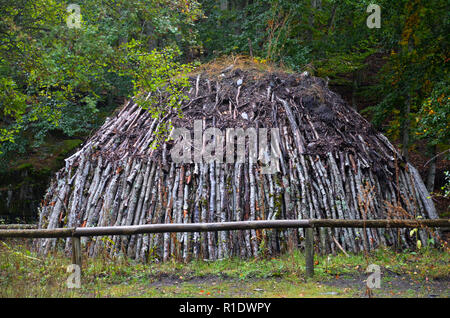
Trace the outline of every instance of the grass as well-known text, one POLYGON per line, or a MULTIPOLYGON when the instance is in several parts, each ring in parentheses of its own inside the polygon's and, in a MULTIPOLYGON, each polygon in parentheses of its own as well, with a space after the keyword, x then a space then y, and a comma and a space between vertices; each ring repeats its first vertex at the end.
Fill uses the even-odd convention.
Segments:
POLYGON ((398 253, 388 248, 381 248, 369 254, 367 259, 363 254, 350 255, 322 256, 316 255, 315 264, 315 276, 311 279, 305 278, 305 261, 302 253, 297 250, 277 257, 258 259, 246 259, 232 258, 210 262, 206 261, 193 261, 187 264, 173 261, 164 263, 141 264, 123 257, 111 259, 105 255, 92 259, 83 258, 82 277, 82 285, 80 289, 68 289, 66 283, 69 274, 66 270, 71 258, 57 252, 44 258, 34 254, 24 240, 10 240, 0 243, 0 297, 249 297, 364 297, 366 289, 364 281, 370 275, 364 272, 368 264, 378 264, 382 267, 381 288, 373 290, 374 297, 427 297, 431 296, 448 297, 448 283, 450 276, 449 255, 448 250, 428 249, 398 253))

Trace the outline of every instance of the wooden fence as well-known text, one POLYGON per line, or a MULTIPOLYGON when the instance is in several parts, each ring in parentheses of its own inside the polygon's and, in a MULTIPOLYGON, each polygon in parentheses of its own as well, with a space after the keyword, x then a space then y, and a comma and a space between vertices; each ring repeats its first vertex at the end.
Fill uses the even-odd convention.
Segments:
POLYGON ((400 219, 368 220, 350 220, 328 219, 320 219, 306 220, 284 220, 262 221, 244 221, 212 223, 168 224, 154 224, 127 226, 105 227, 84 227, 49 229, 35 229, 28 225, 6 225, 0 228, 0 239, 5 238, 64 238, 71 237, 72 241, 72 263, 81 266, 82 261, 81 250, 80 237, 84 236, 127 235, 150 233, 197 232, 209 232, 258 229, 305 228, 305 249, 306 275, 312 278, 314 270, 313 228, 338 228, 422 228, 426 227, 437 228, 450 228, 450 219, 434 219, 422 220, 400 219))

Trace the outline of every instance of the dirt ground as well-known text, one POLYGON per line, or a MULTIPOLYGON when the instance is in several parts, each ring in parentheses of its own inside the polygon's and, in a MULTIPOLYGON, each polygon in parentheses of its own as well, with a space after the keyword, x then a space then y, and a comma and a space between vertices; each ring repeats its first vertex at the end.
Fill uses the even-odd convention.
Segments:
MULTIPOLYGON (((449 289, 449 277, 442 278, 426 281, 424 282, 411 280, 409 276, 396 275, 389 274, 386 276, 382 276, 381 285, 379 289, 373 289, 373 297, 405 297, 446 298, 450 296, 449 289)), ((354 296, 361 297, 368 297, 367 293, 366 282, 367 276, 347 276, 324 283, 330 286, 342 288, 349 288, 360 291, 354 296)))
MULTIPOLYGON (((276 288, 285 284, 287 280, 280 278, 272 279, 248 279, 244 281, 226 276, 208 275, 200 277, 179 277, 175 275, 162 275, 155 279, 148 287, 159 291, 163 291, 167 287, 177 286, 174 297, 177 289, 183 289, 183 286, 190 285, 189 290, 199 290, 198 295, 202 296, 202 289, 206 287, 210 289, 216 287, 224 289, 221 296, 215 295, 213 297, 257 297, 276 296, 281 295, 281 297, 345 297, 368 298, 366 280, 369 274, 364 275, 349 275, 331 278, 330 280, 321 281, 313 280, 308 282, 296 281, 287 282, 297 289, 298 293, 289 290, 285 295, 276 293, 282 292, 276 288)), ((434 280, 413 280, 409 275, 400 275, 382 268, 381 277, 380 289, 372 289, 372 293, 371 297, 380 298, 398 298, 409 297, 432 298, 446 298, 450 296, 450 292, 449 287, 450 277, 435 278, 434 280)))

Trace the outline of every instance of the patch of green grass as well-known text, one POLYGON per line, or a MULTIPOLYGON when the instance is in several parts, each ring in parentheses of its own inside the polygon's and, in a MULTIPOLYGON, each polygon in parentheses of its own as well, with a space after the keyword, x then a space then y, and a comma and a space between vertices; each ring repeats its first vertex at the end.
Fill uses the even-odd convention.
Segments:
POLYGON ((69 275, 66 271, 71 259, 60 251, 44 257, 36 255, 23 240, 8 240, 0 243, 0 297, 357 297, 364 296, 364 283, 360 280, 369 275, 365 271, 368 264, 378 264, 382 269, 382 290, 375 290, 374 294, 383 297, 414 297, 431 293, 429 283, 434 279, 444 279, 443 286, 449 278, 449 252, 433 249, 424 249, 419 252, 406 251, 399 253, 387 248, 381 248, 366 255, 360 254, 315 256, 315 275, 313 279, 305 278, 305 260, 302 252, 298 250, 271 258, 249 259, 231 258, 214 261, 196 260, 188 263, 174 262, 142 264, 124 257, 111 258, 106 254, 93 258, 83 258, 82 275, 82 287, 78 289, 68 289, 66 283, 69 275))
POLYGON ((323 276, 338 275, 349 275, 357 273, 364 273, 368 264, 376 264, 388 271, 400 275, 407 275, 413 278, 420 279, 446 277, 450 277, 450 255, 447 250, 441 250, 429 248, 424 248, 419 252, 404 251, 400 253, 385 247, 383 247, 369 253, 367 257, 363 254, 351 254, 347 257, 341 253, 337 257, 320 256, 315 259, 318 263, 315 267, 316 273, 323 276))

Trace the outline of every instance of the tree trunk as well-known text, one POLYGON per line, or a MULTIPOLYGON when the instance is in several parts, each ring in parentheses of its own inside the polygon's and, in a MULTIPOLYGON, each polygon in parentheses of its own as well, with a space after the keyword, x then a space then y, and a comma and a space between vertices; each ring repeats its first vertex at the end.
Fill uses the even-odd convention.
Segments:
POLYGON ((410 121, 410 117, 411 99, 411 95, 409 92, 405 107, 404 115, 405 117, 402 124, 402 154, 406 161, 409 159, 409 139, 410 121))
POLYGON ((436 145, 432 145, 434 146, 430 146, 430 155, 432 159, 429 163, 429 165, 427 177, 427 189, 430 193, 434 191, 435 180, 436 170, 436 157, 435 157, 437 152, 436 149, 436 145))

